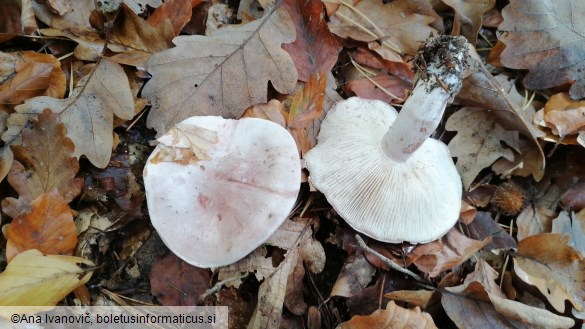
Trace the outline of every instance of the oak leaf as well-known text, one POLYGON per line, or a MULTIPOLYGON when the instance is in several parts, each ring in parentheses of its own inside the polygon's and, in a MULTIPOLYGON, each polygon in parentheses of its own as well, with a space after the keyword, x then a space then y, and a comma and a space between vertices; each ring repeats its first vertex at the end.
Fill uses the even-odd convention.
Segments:
POLYGON ((65 13, 61 15, 53 11, 47 2, 41 2, 33 1, 33 7, 35 15, 42 22, 53 28, 65 30, 90 31, 94 30, 90 23, 90 17, 92 10, 96 9, 95 2, 94 0, 78 0, 74 1, 67 1, 70 9, 65 13))
POLYGON ((517 0, 512 2, 502 10, 503 22, 499 27, 499 37, 506 45, 500 59, 505 66, 518 69, 528 69, 529 72, 524 79, 524 85, 530 89, 546 89, 574 81, 569 91, 571 98, 580 99, 585 97, 585 80, 582 73, 585 68, 585 27, 578 18, 585 16, 585 2, 578 0, 545 0, 541 1, 517 0))
POLYGON ((558 312, 565 312, 565 300, 569 300, 577 312, 583 314, 585 310, 585 257, 568 245, 571 236, 560 234, 548 234, 544 233, 526 238, 518 242, 518 252, 514 259, 514 267, 516 275, 526 283, 536 286, 558 312))
POLYGON ((561 212, 558 217, 553 220, 552 227, 552 233, 566 234, 570 236, 569 246, 577 250, 585 257, 585 211, 582 210, 576 214, 574 213, 570 215, 565 211, 561 212))
POLYGON ((134 102, 127 77, 122 67, 106 58, 103 58, 90 74, 81 79, 68 98, 64 99, 58 99, 43 96, 30 99, 15 108, 16 112, 9 117, 7 124, 9 128, 2 137, 4 141, 9 141, 16 137, 28 120, 43 112, 44 108, 49 108, 55 113, 59 114, 59 119, 65 126, 68 135, 75 145, 74 156, 79 157, 84 154, 97 168, 103 168, 107 166, 112 152, 113 138, 112 134, 114 115, 122 119, 129 120, 134 116, 134 102))
POLYGON ((143 93, 151 102, 153 106, 148 118, 148 126, 156 129, 159 135, 183 119, 196 115, 217 115, 229 118, 239 118, 244 110, 249 106, 267 101, 267 89, 269 80, 276 90, 282 93, 290 93, 294 88, 298 75, 290 55, 280 47, 280 44, 295 41, 295 27, 286 11, 281 6, 270 10, 260 19, 244 25, 224 27, 211 36, 179 36, 173 40, 177 47, 152 55, 148 63, 148 70, 154 76, 145 86, 143 93))
MULTIPOLYGON (((74 148, 72 141, 67 137, 64 125, 57 122, 57 115, 47 109, 38 116, 37 120, 33 120, 31 126, 23 128, 21 133, 22 145, 12 145, 15 159, 8 175, 8 181, 19 195, 19 199, 8 198, 2 201, 3 208, 10 207, 18 207, 19 202, 27 204, 44 193, 56 190, 63 198, 67 204, 79 194, 83 185, 82 179, 75 177, 79 168, 79 163, 72 155, 74 148)), ((8 211, 4 209, 11 217, 18 215, 19 211, 8 211)))
POLYGON ((540 205, 526 207, 518 216, 517 221, 518 230, 517 239, 521 240, 527 237, 543 233, 547 233, 551 232, 552 222, 556 215, 555 211, 540 205))
POLYGON ((175 35, 170 20, 164 20, 156 26, 152 26, 140 17, 125 4, 123 4, 113 24, 112 30, 110 34, 109 44, 114 43, 127 49, 111 57, 117 62, 137 66, 144 67, 149 57, 154 53, 169 49, 172 45, 172 40, 175 35))
POLYGON ((425 245, 421 245, 413 250, 412 253, 420 255, 414 262, 418 269, 429 274, 430 277, 436 277, 442 272, 452 268, 464 262, 485 246, 492 242, 492 236, 488 237, 480 241, 468 238, 459 232, 456 228, 452 228, 439 242, 442 248, 439 251, 428 254, 420 254, 422 249, 424 251, 425 245))
POLYGON ((472 68, 472 74, 464 80, 462 88, 454 101, 468 107, 480 108, 490 111, 494 117, 495 121, 507 131, 518 131, 521 137, 520 142, 521 147, 517 150, 522 156, 516 156, 512 163, 504 158, 500 160, 504 166, 506 171, 513 171, 514 175, 526 176, 531 175, 538 181, 544 176, 545 159, 544 154, 537 138, 544 134, 531 123, 535 112, 534 106, 525 100, 530 97, 520 95, 515 86, 513 81, 502 75, 494 77, 482 63, 478 55, 472 47, 470 51, 472 68))
POLYGON ((170 20, 173 27, 173 31, 175 35, 179 35, 184 26, 191 20, 192 13, 194 8, 201 4, 202 0, 194 0, 190 1, 178 0, 167 0, 161 5, 148 17, 147 21, 151 26, 156 27, 161 22, 167 19, 170 20))
POLYGON ((503 147, 501 142, 504 142, 513 147, 517 145, 518 133, 514 131, 507 131, 500 125, 496 121, 494 116, 489 112, 476 108, 470 108, 466 107, 459 110, 448 118, 446 125, 446 129, 452 131, 457 131, 457 135, 450 141, 448 146, 452 156, 457 158, 456 166, 462 178, 464 189, 467 190, 480 171, 489 166, 502 156, 511 161, 515 158, 512 150, 503 147))
POLYGON ((570 328, 575 324, 573 319, 557 315, 544 309, 530 306, 511 300, 506 299, 495 281, 499 274, 481 258, 476 264, 474 272, 468 275, 462 285, 445 288, 451 293, 444 293, 441 302, 447 314, 459 328, 520 328, 524 329, 535 328, 570 328))
POLYGON ((77 243, 77 233, 73 217, 73 213, 65 200, 61 197, 57 191, 53 191, 43 194, 31 202, 31 212, 25 215, 14 218, 12 222, 3 226, 2 231, 7 240, 6 255, 8 261, 18 254, 31 249, 37 249, 46 254, 53 254, 72 255, 77 243))
POLYGON ((368 329, 372 328, 389 329, 426 329, 437 328, 434 323, 430 314, 423 312, 417 307, 412 310, 403 308, 396 305, 394 301, 390 301, 387 305, 385 311, 384 309, 380 309, 371 314, 366 316, 356 315, 348 321, 341 323, 336 329, 368 329))
POLYGON ((577 135, 585 129, 585 101, 577 101, 571 100, 568 93, 560 93, 551 96, 543 108, 536 113, 533 120, 536 125, 548 135, 543 139, 564 144, 577 144, 577 135))
POLYGON ((296 40, 292 43, 283 45, 283 47, 291 56, 294 62, 298 72, 298 79, 306 83, 312 75, 318 72, 330 72, 337 61, 338 55, 342 47, 337 40, 334 35, 330 32, 325 19, 323 19, 323 3, 320 1, 306 1, 286 0, 283 4, 295 25, 296 31, 296 40))
POLYGON ((482 25, 482 16, 487 12, 493 8, 495 4, 495 0, 483 0, 479 1, 459 0, 443 0, 441 1, 455 10, 455 16, 451 35, 462 35, 469 41, 471 45, 475 45, 477 40, 477 35, 482 25))
POLYGON ((93 271, 85 268, 95 266, 92 262, 83 258, 70 256, 52 255, 45 255, 37 250, 29 250, 18 255, 9 263, 4 272, 0 274, 0 305, 5 306, 54 306, 73 290, 89 281, 93 271))
POLYGON ((208 288, 210 283, 211 277, 209 269, 198 268, 183 261, 172 253, 168 253, 167 255, 157 258, 152 268, 150 275, 150 280, 151 292, 163 306, 182 306, 197 305, 201 303, 200 297, 208 288))
POLYGON ((365 289, 372 280, 372 278, 376 271, 376 268, 369 263, 363 253, 360 253, 354 256, 347 257, 341 270, 334 284, 330 294, 332 296, 339 296, 349 298, 365 289))
POLYGON ((365 0, 353 5, 348 0, 329 1, 341 5, 331 18, 329 25, 331 32, 343 38, 351 38, 355 40, 373 43, 383 47, 374 49, 386 59, 394 61, 401 62, 404 54, 414 55, 429 36, 437 31, 429 25, 436 20, 429 12, 434 12, 427 1, 396 0, 387 3, 380 1, 369 1, 365 0))
POLYGON ((60 62, 53 55, 37 53, 30 51, 13 53, 0 53, 0 98, 0 109, 11 113, 14 105, 17 105, 32 97, 39 96, 49 96, 57 98, 62 98, 65 92, 66 82, 65 75, 61 69, 60 62))

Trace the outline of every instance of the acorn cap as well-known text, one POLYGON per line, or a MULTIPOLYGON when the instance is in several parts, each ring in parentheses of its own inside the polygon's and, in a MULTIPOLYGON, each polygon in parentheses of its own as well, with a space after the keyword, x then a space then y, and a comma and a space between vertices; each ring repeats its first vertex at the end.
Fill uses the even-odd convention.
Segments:
POLYGON ((356 230, 380 241, 395 243, 405 241, 416 243, 428 242, 442 237, 455 223, 459 217, 462 189, 461 180, 446 145, 429 137, 405 162, 392 161, 382 150, 381 141, 397 117, 397 112, 392 106, 377 100, 369 100, 353 97, 335 104, 321 125, 317 146, 306 154, 306 165, 310 172, 309 180, 326 198, 343 219, 356 230))
POLYGON ((144 169, 144 181, 149 212, 152 223, 169 249, 188 263, 201 267, 215 267, 230 264, 244 257, 268 239, 285 220, 295 203, 300 186, 300 160, 294 139, 283 127, 270 121, 253 118, 234 120, 211 116, 190 117, 177 125, 158 139, 159 144, 150 156, 144 169))

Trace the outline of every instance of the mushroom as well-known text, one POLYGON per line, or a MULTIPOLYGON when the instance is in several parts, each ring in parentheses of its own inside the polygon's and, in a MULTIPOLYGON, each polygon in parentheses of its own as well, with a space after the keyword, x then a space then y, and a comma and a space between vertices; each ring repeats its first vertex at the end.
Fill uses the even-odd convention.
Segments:
POLYGON ((421 70, 417 75, 415 87, 399 114, 389 105, 383 102, 355 97, 336 103, 328 113, 321 126, 317 146, 308 152, 305 159, 311 184, 325 195, 328 201, 343 219, 356 230, 380 241, 393 243, 405 241, 416 243, 428 242, 442 237, 458 220, 461 202, 462 188, 461 179, 445 144, 430 137, 439 124, 446 106, 460 89, 463 71, 467 66, 467 43, 463 37, 440 36, 430 39, 415 60, 421 70))
POLYGON ((253 118, 231 120, 213 116, 200 116, 186 119, 160 137, 157 146, 148 159, 144 169, 144 182, 150 218, 161 238, 172 252, 190 264, 201 267, 215 267, 230 264, 244 257, 269 238, 286 219, 294 205, 300 186, 301 173, 299 156, 294 139, 283 127, 270 121, 253 118))

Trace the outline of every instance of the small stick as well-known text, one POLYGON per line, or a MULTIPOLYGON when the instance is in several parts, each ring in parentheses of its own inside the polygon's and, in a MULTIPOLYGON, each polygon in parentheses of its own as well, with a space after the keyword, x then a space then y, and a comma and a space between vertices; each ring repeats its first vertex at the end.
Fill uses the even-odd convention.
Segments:
POLYGON ((393 269, 409 276, 420 282, 424 282, 424 280, 418 275, 407 269, 400 266, 393 261, 384 256, 371 248, 365 243, 359 234, 356 234, 356 238, 358 243, 361 248, 370 253, 376 256, 382 260, 388 266, 393 269))

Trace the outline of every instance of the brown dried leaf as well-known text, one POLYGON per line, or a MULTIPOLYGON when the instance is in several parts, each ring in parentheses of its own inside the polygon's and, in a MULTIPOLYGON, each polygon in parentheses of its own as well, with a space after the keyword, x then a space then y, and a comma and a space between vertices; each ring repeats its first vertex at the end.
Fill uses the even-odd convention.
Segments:
POLYGON ((398 291, 394 291, 389 293, 384 294, 384 298, 401 301, 405 302, 413 306, 419 307, 423 309, 427 308, 431 304, 433 304, 438 301, 439 297, 439 293, 435 291, 421 290, 402 290, 398 291))
POLYGON ((552 221, 556 216, 556 211, 540 206, 535 207, 526 207, 518 216, 517 221, 518 231, 517 238, 519 241, 525 238, 542 233, 551 233, 552 221))
POLYGON ((327 77, 317 72, 309 80, 303 87, 303 88, 293 95, 288 114, 286 118, 287 128, 295 140, 302 158, 316 143, 316 140, 310 138, 308 129, 318 120, 324 116, 323 107, 327 77))
POLYGON ((89 20, 92 10, 96 9, 94 0, 67 0, 68 7, 71 9, 66 14, 61 15, 52 11, 48 3, 44 2, 33 1, 33 6, 36 17, 44 23, 53 28, 57 29, 68 30, 87 31, 94 30, 89 20))
MULTIPOLYGON (((492 236, 488 237, 481 241, 470 239, 460 233, 456 228, 452 228, 440 241, 442 248, 439 252, 431 254, 424 254, 417 258, 414 262, 418 269, 423 272, 428 273, 430 277, 436 277, 442 272, 452 268, 464 262, 485 246, 492 242, 492 236)), ((412 254, 419 254, 424 245, 421 245, 413 250, 412 254)))
POLYGON ((7 240, 6 255, 8 261, 12 260, 16 255, 30 249, 37 249, 46 254, 60 255, 72 255, 77 243, 77 234, 75 225, 73 219, 73 214, 67 203, 56 190, 43 194, 31 202, 32 209, 30 213, 20 217, 14 218, 11 224, 6 224, 1 228, 7 240))
POLYGON ((578 312, 583 313, 585 309, 585 257, 568 245, 570 237, 566 235, 545 233, 525 238, 518 243, 518 252, 514 259, 514 267, 516 275, 526 283, 536 286, 558 312, 564 312, 566 300, 570 301, 578 312))
POLYGON ((380 309, 367 316, 356 315, 348 321, 341 323, 336 329, 369 329, 373 328, 388 329, 426 329, 437 328, 429 314, 425 312, 421 312, 420 308, 417 307, 412 310, 403 308, 395 304, 394 301, 390 301, 387 305, 385 310, 380 309))
POLYGON ((559 316, 546 310, 533 307, 515 301, 507 300, 495 282, 498 273, 482 259, 476 264, 475 271, 466 278, 463 285, 445 288, 453 293, 443 293, 442 304, 447 314, 459 328, 520 328, 524 329, 535 328, 569 328, 574 325, 574 319, 559 316))
POLYGON ((509 233, 504 231, 501 226, 492 219, 490 212, 478 212, 472 222, 465 226, 470 238, 477 240, 482 240, 489 236, 493 237, 492 242, 484 247, 483 249, 487 251, 495 249, 509 249, 518 247, 516 241, 509 233))
POLYGON ((499 26, 500 33, 499 37, 506 45, 506 49, 502 52, 501 61, 507 67, 519 69, 528 69, 529 72, 524 79, 525 86, 530 89, 546 89, 575 81, 569 92, 572 99, 580 99, 585 97, 585 80, 582 73, 585 68, 585 27, 577 17, 585 16, 585 2, 578 0, 563 0, 559 1, 547 0, 540 1, 518 0, 512 2, 501 11, 505 21, 499 26))
POLYGON ((66 82, 65 75, 61 69, 59 60, 53 56, 48 54, 43 54, 30 51, 13 53, 0 53, 0 82, 0 109, 12 113, 14 105, 23 103, 26 99, 38 96, 49 96, 57 98, 62 98, 65 92, 66 82))
POLYGON ((313 74, 320 72, 330 72, 337 61, 338 55, 342 47, 334 36, 329 30, 326 21, 323 17, 323 3, 320 1, 305 1, 287 0, 282 4, 294 22, 296 30, 296 40, 292 43, 283 45, 283 47, 291 56, 294 62, 298 72, 298 79, 306 83, 313 74))
POLYGON ((376 268, 369 263, 363 253, 360 253, 354 256, 347 257, 341 270, 337 278, 330 294, 331 296, 352 297, 367 287, 376 271, 376 268))
POLYGON ((209 287, 211 281, 211 277, 209 269, 199 268, 186 263, 172 253, 166 255, 158 258, 153 265, 150 275, 150 280, 151 292, 163 306, 180 306, 201 305, 200 297, 209 287))
MULTIPOLYGON (((0 17, 4 17, 0 22, 0 43, 7 41, 18 35, 22 33, 22 26, 20 17, 21 13, 21 1, 13 0, 7 0, 3 2, 3 6, 0 6, 0 17)), ((4 79, 0 79, 0 81, 4 79)))
POLYGON ((133 52, 146 53, 141 57, 145 60, 135 63, 127 63, 136 66, 144 67, 149 56, 154 53, 164 51, 172 46, 172 40, 175 35, 172 29, 171 20, 164 20, 156 26, 152 26, 143 19, 138 16, 127 5, 123 4, 120 11, 117 16, 110 34, 110 41, 127 48, 128 51, 133 52))
POLYGON ((535 112, 534 107, 530 104, 526 104, 526 98, 519 94, 514 85, 514 81, 510 80, 504 75, 493 77, 487 68, 483 65, 479 56, 474 49, 470 49, 474 71, 470 76, 465 79, 461 90, 456 97, 456 101, 464 106, 481 108, 490 111, 498 124, 508 131, 517 131, 521 134, 520 148, 515 149, 523 155, 517 156, 514 162, 514 174, 524 176, 532 175, 538 182, 544 174, 545 158, 537 138, 544 134, 531 123, 535 112))
POLYGON ((7 179, 11 185, 19 194, 20 200, 28 203, 44 193, 55 190, 62 196, 67 203, 74 199, 79 193, 83 184, 83 180, 74 177, 79 169, 79 163, 72 155, 74 148, 72 141, 67 137, 64 125, 57 120, 57 116, 47 109, 38 116, 38 120, 34 120, 30 126, 22 129, 22 145, 12 145, 15 159, 7 179))
POLYGON ((290 55, 283 50, 280 45, 294 40, 294 25, 284 8, 275 8, 266 13, 263 18, 241 26, 222 28, 210 37, 200 36, 179 36, 172 41, 178 46, 154 55, 149 59, 148 67, 153 77, 146 85, 142 93, 151 101, 153 106, 148 118, 148 126, 156 129, 159 135, 163 133, 175 124, 192 115, 219 115, 229 118, 239 118, 245 108, 258 103, 266 103, 268 80, 280 93, 287 93, 293 90, 297 80, 297 73, 290 55))
POLYGON ((566 234, 570 236, 569 246, 575 249, 581 253, 585 258, 585 212, 583 210, 576 214, 574 212, 570 217, 566 211, 562 211, 557 218, 553 219, 552 229, 552 233, 566 234))
POLYGON ((260 328, 278 328, 280 322, 284 304, 288 279, 290 274, 294 269, 299 260, 299 256, 298 249, 296 248, 286 254, 285 258, 270 276, 260 285, 258 293, 258 302, 247 328, 251 329, 260 328))
POLYGON ((405 54, 414 55, 429 36, 438 31, 428 26, 436 20, 432 15, 433 11, 429 3, 424 1, 396 0, 385 4, 380 1, 361 1, 354 6, 347 0, 329 1, 342 4, 330 19, 329 27, 332 32, 343 38, 351 38, 355 40, 369 42, 377 41, 378 44, 382 44, 384 51, 382 56, 387 59, 399 62, 403 60, 401 56, 405 54))
POLYGON ((175 35, 179 35, 184 26, 191 20, 192 13, 194 8, 201 4, 202 0, 194 0, 190 1, 178 0, 167 0, 160 6, 148 17, 147 22, 153 27, 155 27, 165 20, 169 19, 173 27, 173 31, 175 35))
POLYGON ((257 104, 247 109, 241 117, 250 117, 259 118, 272 121, 282 126, 282 127, 286 127, 286 119, 285 119, 288 115, 284 109, 282 102, 276 99, 272 99, 267 103, 257 104))
POLYGON ((585 125, 585 101, 575 101, 571 100, 568 93, 560 93, 552 96, 546 103, 543 109, 538 112, 534 118, 535 124, 549 128, 555 136, 547 138, 556 142, 567 144, 576 144, 568 139, 569 135, 576 135, 582 130, 585 125))
POLYGON ((74 156, 79 157, 84 154, 98 168, 106 167, 110 159, 113 144, 112 129, 114 115, 120 118, 128 120, 134 116, 134 103, 127 76, 121 66, 104 57, 91 73, 79 81, 76 87, 67 99, 57 99, 44 96, 28 99, 25 104, 20 105, 15 108, 16 112, 10 116, 7 123, 9 128, 2 137, 5 142, 17 137, 21 130, 28 120, 43 112, 44 108, 49 108, 54 112, 59 114, 59 119, 65 126, 68 135, 75 145, 74 156))
POLYGON ((54 306, 76 288, 88 282, 94 269, 87 270, 88 267, 94 267, 93 263, 86 259, 79 257, 55 255, 45 255, 37 250, 30 250, 16 256, 0 275, 0 306, 54 306))
POLYGON ((468 108, 467 107, 459 110, 448 118, 446 125, 446 130, 457 131, 457 135, 451 140, 448 146, 452 156, 457 157, 457 161, 456 165, 462 178, 464 189, 467 190, 480 171, 489 166, 500 157, 504 157, 511 161, 515 158, 512 150, 503 147, 501 142, 505 142, 510 146, 515 147, 518 143, 518 133, 513 131, 508 131, 496 122, 495 117, 489 112, 476 108, 468 108))
POLYGON ((455 16, 453 24, 452 35, 462 35, 469 41, 471 45, 475 45, 477 40, 477 35, 482 25, 482 16, 487 12, 493 8, 495 4, 495 0, 483 0, 479 1, 459 0, 443 0, 441 1, 455 10, 455 16))

